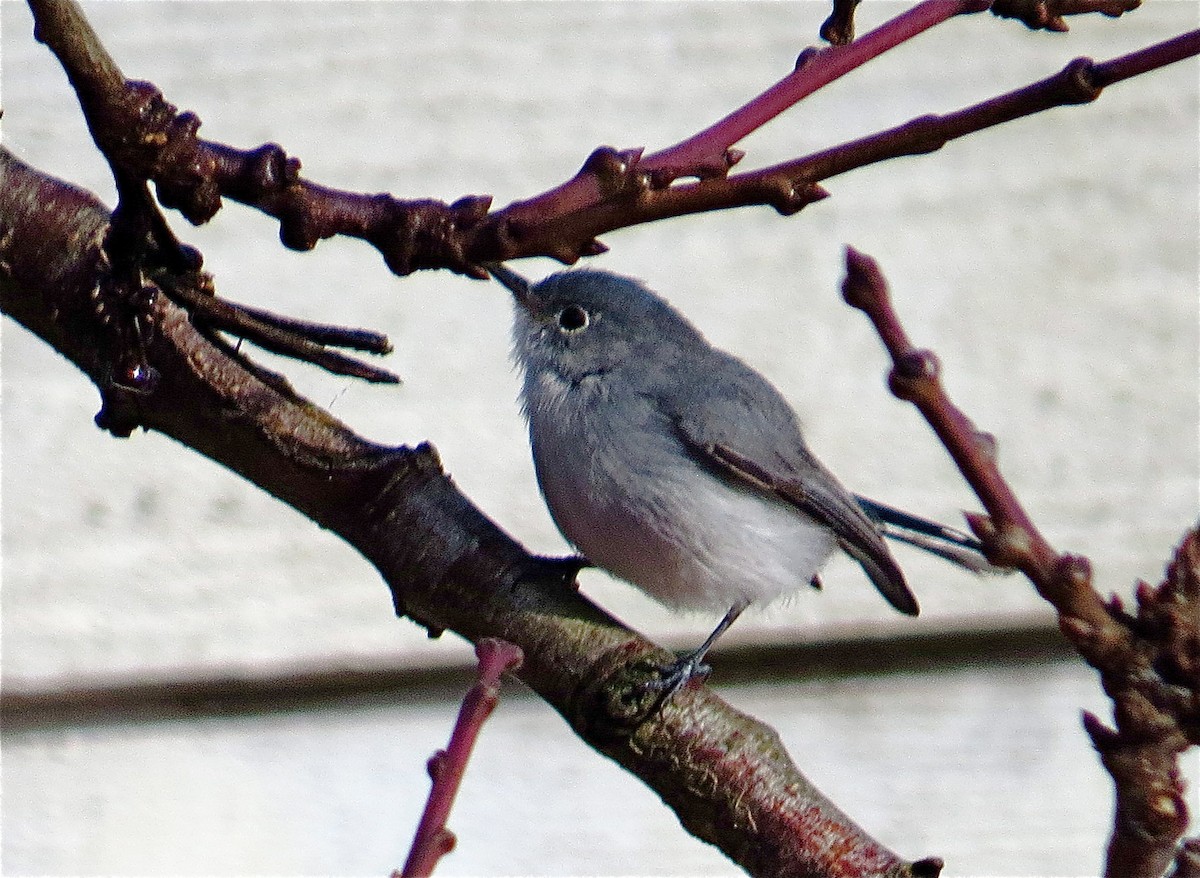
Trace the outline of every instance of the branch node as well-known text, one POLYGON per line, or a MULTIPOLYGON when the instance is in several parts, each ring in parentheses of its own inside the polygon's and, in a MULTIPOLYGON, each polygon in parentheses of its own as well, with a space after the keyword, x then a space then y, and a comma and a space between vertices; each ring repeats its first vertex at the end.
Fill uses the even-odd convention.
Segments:
POLYGON ((471 227, 484 220, 490 210, 493 198, 489 195, 468 195, 460 198, 450 204, 450 209, 456 216, 456 222, 463 227, 471 227))
POLYGON ((440 778, 445 770, 446 766, 447 752, 443 749, 438 749, 427 761, 426 768, 428 774, 432 781, 437 782, 440 778))
POLYGON ((1054 573, 1054 577, 1072 590, 1079 589, 1090 589, 1093 575, 1090 559, 1084 556, 1068 553, 1060 556, 1054 573))
MULTIPOLYGON (((1119 745, 1121 739, 1116 730, 1109 727, 1094 714, 1089 711, 1083 711, 1082 717, 1085 730, 1089 736, 1095 749, 1100 753, 1110 751, 1119 745)), ((1079 620, 1064 618, 1063 623, 1070 621, 1078 623, 1079 620)))
POLYGON ((1081 57, 1072 60, 1063 70, 1063 80, 1068 88, 1068 95, 1065 99, 1065 103, 1080 104, 1092 102, 1100 96, 1102 88, 1096 84, 1096 78, 1094 74, 1095 63, 1091 58, 1081 57))
POLYGON ((987 514, 965 511, 964 515, 973 533, 986 545, 990 544, 996 539, 997 529, 993 519, 987 514))
POLYGON ((434 844, 436 848, 441 855, 445 855, 451 853, 455 848, 457 841, 455 833, 447 828, 443 828, 437 832, 434 844))
POLYGON ((925 349, 905 351, 895 358, 895 365, 889 374, 888 383, 890 390, 897 398, 920 405, 931 401, 937 392, 940 373, 940 361, 932 351, 925 349))
POLYGON ((288 156, 281 145, 274 143, 265 143, 248 154, 243 177, 246 184, 263 193, 282 190, 298 182, 301 163, 299 159, 288 156))
POLYGON ((1031 558, 1034 541, 1033 535, 1025 527, 1006 522, 1000 522, 995 531, 995 539, 989 546, 988 558, 992 563, 1007 567, 1020 568, 1024 561, 1031 558))
POLYGON ((851 306, 870 314, 882 304, 886 303, 889 297, 887 283, 877 262, 870 256, 850 246, 846 246, 846 276, 842 285, 843 299, 851 306))
POLYGON ((117 438, 128 438, 143 423, 138 400, 139 394, 124 387, 112 379, 102 391, 102 406, 93 419, 98 428, 107 432, 117 438))
POLYGON ((987 431, 976 429, 973 434, 973 438, 976 450, 989 463, 995 465, 998 461, 998 443, 994 434, 987 431))
POLYGON ((1094 13, 1114 18, 1138 8, 1142 0, 996 0, 992 5, 992 13, 998 17, 1018 19, 1032 30, 1042 29, 1055 32, 1068 32, 1068 27, 1063 16, 1094 13))
POLYGON ((829 192, 817 183, 802 179, 796 180, 782 176, 767 178, 769 195, 767 202, 783 216, 792 216, 808 205, 829 197, 829 192))
POLYGON ((475 652, 479 663, 481 680, 493 686, 502 673, 519 670, 524 660, 524 653, 516 644, 497 638, 487 637, 479 640, 475 647, 475 652))
MULTIPOLYGON (((799 71, 808 66, 812 63, 817 60, 824 50, 817 47, 807 47, 799 53, 794 64, 794 71, 799 71)), ((825 28, 823 24, 822 30, 825 28)))
POLYGON ((620 150, 607 146, 601 146, 591 153, 580 170, 580 174, 592 175, 603 196, 609 196, 646 188, 649 183, 648 178, 635 172, 643 152, 641 148, 625 150, 620 150))

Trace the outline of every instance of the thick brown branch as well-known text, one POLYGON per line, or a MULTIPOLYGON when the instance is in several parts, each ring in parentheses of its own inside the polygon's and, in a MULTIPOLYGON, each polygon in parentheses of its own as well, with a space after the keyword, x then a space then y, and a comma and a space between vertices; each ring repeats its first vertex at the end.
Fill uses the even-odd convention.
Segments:
POLYGON ((201 122, 194 113, 180 112, 150 83, 127 80, 73 0, 29 0, 36 22, 36 37, 47 44, 61 62, 76 91, 93 138, 117 173, 155 182, 161 203, 181 211, 195 225, 208 221, 220 209, 223 195, 245 203, 279 219, 282 243, 294 249, 311 249, 319 240, 337 235, 357 237, 374 244, 394 273, 407 274, 422 268, 446 268, 485 277, 462 252, 465 232, 481 222, 491 202, 489 197, 467 197, 450 205, 432 200, 402 201, 385 194, 368 195, 334 190, 300 178, 300 162, 272 143, 248 151, 202 140, 197 135, 201 122))
POLYGON ((97 383, 105 402, 101 418, 161 431, 226 466, 344 538, 377 567, 390 588, 396 609, 435 631, 452 630, 471 641, 495 636, 519 645, 527 657, 519 676, 564 715, 579 735, 650 785, 693 831, 757 875, 935 875, 933 860, 909 865, 865 835, 801 776, 772 730, 730 708, 703 686, 690 686, 652 717, 637 685, 670 656, 607 616, 568 585, 575 570, 531 557, 465 498, 443 472, 433 448, 383 447, 360 438, 327 413, 296 395, 283 378, 255 369, 197 332, 186 312, 163 296, 149 305, 156 331, 148 353, 162 377, 151 394, 134 394, 113 383, 103 351, 104 327, 90 298, 100 272, 109 214, 90 194, 49 178, 0 151, 0 308, 72 360, 97 383))

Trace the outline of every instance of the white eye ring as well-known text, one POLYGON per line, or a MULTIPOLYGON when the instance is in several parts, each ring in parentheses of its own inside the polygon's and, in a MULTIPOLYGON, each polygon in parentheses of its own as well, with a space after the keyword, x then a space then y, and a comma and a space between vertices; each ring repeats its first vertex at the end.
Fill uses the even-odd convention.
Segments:
POLYGON ((575 333, 586 329, 590 322, 590 316, 584 308, 575 304, 566 305, 558 314, 556 318, 559 328, 568 333, 575 333))

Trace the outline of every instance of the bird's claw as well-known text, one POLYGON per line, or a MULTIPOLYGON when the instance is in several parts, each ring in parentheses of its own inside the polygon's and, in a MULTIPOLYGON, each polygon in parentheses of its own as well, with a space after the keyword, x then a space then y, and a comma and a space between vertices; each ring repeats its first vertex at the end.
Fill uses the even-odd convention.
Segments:
POLYGON ((643 691, 659 693, 659 702, 664 702, 691 680, 703 681, 709 676, 712 670, 711 666, 703 662, 703 657, 693 652, 680 654, 674 662, 656 666, 656 675, 641 682, 638 687, 643 691))

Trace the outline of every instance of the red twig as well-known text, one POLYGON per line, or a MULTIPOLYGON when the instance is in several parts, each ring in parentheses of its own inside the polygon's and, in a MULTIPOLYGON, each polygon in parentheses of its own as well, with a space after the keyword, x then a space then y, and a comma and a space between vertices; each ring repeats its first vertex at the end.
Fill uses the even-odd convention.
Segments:
POLYGON ((663 185, 681 176, 705 177, 722 174, 742 156, 739 152, 729 153, 732 146, 806 97, 889 50, 956 15, 982 11, 988 7, 988 0, 926 0, 853 42, 818 50, 807 50, 798 57, 795 70, 752 100, 708 128, 673 146, 645 157, 640 165, 641 170, 651 174, 657 184, 663 185))
MULTIPOLYGON (((981 534, 993 563, 1021 569, 1035 583, 1053 583, 1056 570, 1064 561, 1038 531, 996 466, 994 437, 979 431, 967 416, 950 402, 941 384, 939 362, 934 352, 913 347, 892 305, 885 280, 875 261, 851 248, 847 249, 847 277, 842 290, 847 303, 867 313, 895 364, 888 383, 895 396, 913 403, 927 420, 992 518, 971 517, 971 524, 981 534)), ((1087 614, 1101 619, 1107 617, 1097 597, 1087 614)), ((1082 575, 1087 575, 1085 559, 1069 559, 1082 575)), ((1056 604, 1054 595, 1043 595, 1056 604)))
MULTIPOLYGON (((92 134, 113 167, 134 179, 154 180, 160 203, 179 210, 194 224, 210 220, 227 196, 278 218, 282 243, 295 249, 309 249, 334 234, 358 237, 378 248, 392 272, 402 275, 424 268, 446 268, 477 277, 487 277, 481 263, 542 254, 567 263, 605 251, 597 236, 612 230, 674 216, 748 205, 768 205, 788 215, 827 195, 819 181, 861 166, 904 155, 934 151, 953 138, 1054 106, 1093 100, 1105 85, 1200 52, 1200 34, 1189 34, 1101 66, 1082 59, 1049 80, 946 116, 931 116, 803 158, 747 173, 727 173, 743 155, 732 145, 824 85, 953 16, 987 8, 986 0, 926 0, 852 43, 802 53, 794 71, 724 119, 676 145, 644 156, 641 149, 598 148, 574 177, 541 194, 492 212, 490 195, 468 195, 452 203, 340 191, 303 179, 299 161, 274 143, 244 150, 198 138, 200 120, 194 113, 177 111, 152 84, 126 80, 72 0, 30 0, 40 35, 59 57, 78 93, 92 134), (696 178, 681 185, 670 185, 681 178, 696 178)), ((1131 0, 1016 0, 1016 13, 1030 24, 1029 16, 1122 11, 1131 0)), ((851 4, 844 2, 834 29, 846 36, 851 4)))
POLYGON ((476 654, 479 660, 478 681, 465 696, 446 750, 439 750, 428 762, 428 768, 433 784, 408 857, 400 874, 406 878, 431 875, 438 861, 453 849, 456 837, 447 827, 447 820, 476 740, 484 723, 498 703, 499 679, 504 672, 519 668, 523 660, 522 650, 512 643, 494 638, 483 638, 476 644, 476 654))
POLYGON ((1177 757, 1190 746, 1200 745, 1200 529, 1192 529, 1180 546, 1161 586, 1138 585, 1136 616, 1125 612, 1116 596, 1106 603, 1092 587, 1090 563, 1083 557, 1058 554, 1037 529, 998 469, 994 438, 980 431, 949 399, 941 383, 936 355, 913 347, 893 307, 882 272, 871 258, 848 248, 845 301, 867 313, 894 362, 889 384, 895 396, 913 403, 926 418, 989 514, 967 516, 992 562, 1020 569, 1059 614, 1059 627, 1089 664, 1100 672, 1103 687, 1114 703, 1115 730, 1087 712, 1083 723, 1116 787, 1116 814, 1108 851, 1107 876, 1156 878, 1176 859, 1176 847, 1189 822, 1177 757))
MULTIPOLYGON (((482 245, 499 248, 506 258, 537 253, 549 255, 568 263, 606 249, 595 237, 614 229, 687 214, 752 205, 769 205, 787 216, 828 195, 819 182, 861 167, 902 156, 932 153, 955 139, 1051 108, 1094 101, 1106 85, 1200 54, 1200 31, 1194 31, 1101 64, 1081 57, 1050 77, 952 113, 919 117, 896 127, 776 165, 729 175, 714 161, 738 126, 708 136, 717 126, 683 144, 700 142, 687 150, 693 161, 690 170, 671 158, 671 172, 647 170, 648 162, 660 162, 683 145, 643 158, 640 150, 597 149, 572 179, 543 194, 493 212, 477 231, 482 245), (700 179, 671 186, 662 181, 690 175, 700 179)), ((789 89, 807 88, 807 77, 790 81, 789 89)), ((826 50, 827 54, 850 52, 857 44, 826 50)), ((734 150, 724 155, 741 158, 734 150)), ((808 76, 808 64, 799 72, 808 76)))
POLYGON ((597 150, 576 176, 540 196, 505 207, 503 212, 514 225, 548 213, 568 213, 595 205, 616 191, 638 185, 627 177, 634 173, 652 189, 662 189, 680 177, 722 178, 745 154, 730 147, 807 96, 890 49, 959 14, 980 11, 988 6, 987 0, 926 0, 852 43, 801 53, 793 72, 721 120, 680 143, 643 157, 640 150, 597 150), (609 153, 614 157, 602 162, 601 157, 609 153))
POLYGON ((1137 76, 1196 55, 1200 50, 1200 30, 1193 30, 1173 38, 1104 63, 1094 65, 1092 73, 1094 83, 1101 88, 1132 77, 1137 76))

